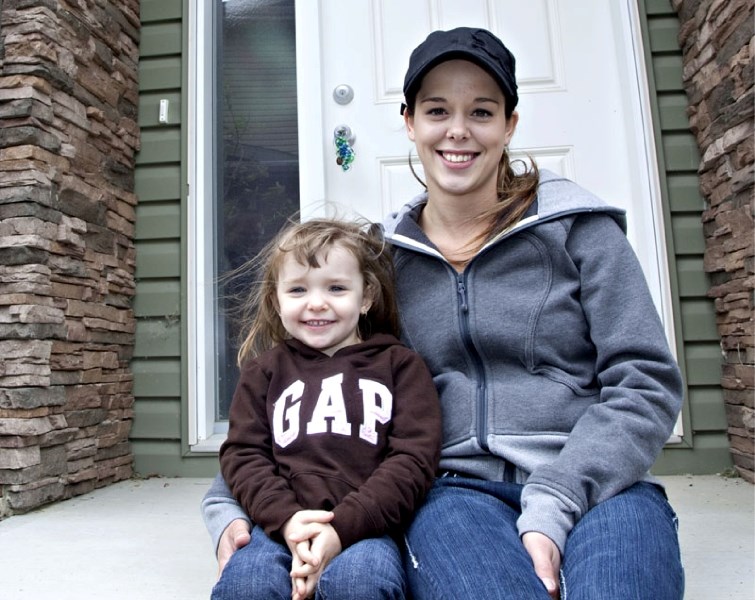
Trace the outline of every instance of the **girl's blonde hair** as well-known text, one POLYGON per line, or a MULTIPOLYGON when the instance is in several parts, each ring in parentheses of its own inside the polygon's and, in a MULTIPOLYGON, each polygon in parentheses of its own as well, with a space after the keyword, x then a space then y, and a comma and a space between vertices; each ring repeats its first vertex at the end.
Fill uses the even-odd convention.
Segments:
POLYGON ((283 326, 278 312, 277 283, 284 260, 289 253, 298 263, 314 268, 320 268, 319 259, 335 246, 345 249, 355 257, 364 280, 364 294, 372 302, 368 312, 359 318, 358 331, 360 339, 365 340, 375 333, 388 333, 398 337, 400 330, 395 296, 393 262, 379 226, 331 219, 316 219, 300 223, 291 221, 257 256, 235 271, 233 275, 251 270, 257 274, 258 280, 240 306, 240 347, 236 358, 239 367, 249 359, 262 353, 290 337, 283 326))

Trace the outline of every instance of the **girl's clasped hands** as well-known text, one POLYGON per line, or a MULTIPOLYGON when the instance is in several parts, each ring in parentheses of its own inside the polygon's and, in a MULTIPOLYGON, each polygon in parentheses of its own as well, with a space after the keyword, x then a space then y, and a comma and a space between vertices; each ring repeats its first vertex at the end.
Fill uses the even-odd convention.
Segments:
POLYGON ((330 522, 334 516, 333 512, 318 510, 301 510, 293 515, 284 526, 283 531, 286 543, 292 555, 291 579, 292 583, 292 600, 304 600, 313 596, 318 581, 323 571, 333 558, 341 552, 342 548, 340 538, 330 522))

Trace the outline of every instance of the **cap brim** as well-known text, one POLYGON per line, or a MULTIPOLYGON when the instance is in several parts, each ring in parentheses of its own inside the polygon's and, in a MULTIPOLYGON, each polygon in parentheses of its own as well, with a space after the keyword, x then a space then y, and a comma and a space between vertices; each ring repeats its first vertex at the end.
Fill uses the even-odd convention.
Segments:
MULTIPOLYGON (((422 81, 428 72, 441 63, 456 59, 466 60, 475 64, 487 72, 496 82, 503 92, 506 99, 515 98, 517 94, 508 86, 504 76, 498 72, 490 62, 479 56, 464 49, 449 49, 436 56, 431 60, 421 66, 412 76, 408 83, 406 81, 404 91, 405 99, 415 98, 422 81)), ((401 115, 405 111, 406 105, 402 104, 401 115)))

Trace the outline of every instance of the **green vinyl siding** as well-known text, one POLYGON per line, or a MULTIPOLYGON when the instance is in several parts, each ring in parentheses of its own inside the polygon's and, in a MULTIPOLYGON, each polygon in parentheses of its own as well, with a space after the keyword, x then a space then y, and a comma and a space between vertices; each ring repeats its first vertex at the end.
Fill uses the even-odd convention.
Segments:
POLYGON ((146 91, 164 90, 168 90, 172 88, 179 88, 181 84, 181 57, 177 56, 171 56, 171 57, 140 60, 139 76, 140 80, 140 88, 146 91))
POLYGON ((686 395, 683 416, 684 435, 682 443, 667 446, 653 469, 657 474, 686 473, 710 473, 726 469, 730 464, 723 398, 720 386, 720 350, 713 303, 706 295, 711 283, 703 268, 704 238, 701 216, 704 206, 697 174, 700 158, 696 141, 690 130, 686 113, 688 102, 682 83, 682 55, 678 41, 679 22, 669 0, 640 0, 647 69, 651 87, 656 146, 659 162, 673 297, 678 356, 686 382, 686 395))
POLYGON ((721 410, 721 391, 717 380, 711 385, 699 384, 691 387, 689 393, 690 399, 690 403, 695 409, 692 420, 692 427, 695 432, 700 432, 704 431, 708 432, 719 433, 727 428, 725 411, 721 410))
POLYGON ((142 318, 138 320, 136 327, 136 341, 134 352, 134 357, 159 358, 165 358, 172 359, 180 354, 180 323, 177 317, 166 316, 159 318, 142 318))
MULTIPOLYGON (((155 278, 167 278, 176 277, 180 270, 180 241, 176 239, 142 240, 137 239, 137 251, 136 264, 138 283, 155 278)), ((136 293, 138 296, 139 290, 138 285, 136 293)))
POLYGON ((718 336, 715 319, 711 311, 711 301, 706 298, 698 298, 694 296, 690 298, 683 298, 681 305, 681 319, 684 324, 684 339, 685 343, 703 343, 712 341, 717 344, 718 336))
POLYGON ((181 184, 181 167, 180 163, 173 164, 149 165, 142 163, 136 168, 135 189, 140 203, 156 200, 166 200, 173 201, 180 196, 181 184))
POLYGON ((199 461, 185 461, 183 441, 186 433, 185 402, 185 366, 182 361, 183 304, 182 299, 182 245, 185 229, 182 207, 183 137, 187 134, 182 127, 182 88, 185 45, 183 38, 183 20, 184 8, 182 0, 142 0, 140 6, 141 17, 139 123, 141 130, 141 149, 138 155, 135 182, 138 198, 136 236, 137 287, 134 308, 137 320, 134 356, 132 363, 136 401, 131 441, 135 458, 135 469, 139 474, 184 475, 209 474, 213 469, 197 472, 190 465, 199 465, 199 461), (168 100, 168 123, 159 123, 160 100, 168 100))
POLYGON ((139 204, 136 211, 137 218, 136 235, 140 240, 155 240, 163 238, 167 235, 176 238, 180 237, 181 226, 180 215, 180 208, 171 202, 155 202, 139 204))
POLYGON ((140 318, 171 316, 176 319, 180 318, 180 282, 175 279, 155 279, 141 280, 139 292, 134 301, 134 311, 140 318))
MULTIPOLYGON (((137 288, 134 307, 137 318, 136 343, 132 365, 136 403, 131 437, 137 473, 212 477, 217 471, 216 455, 191 455, 187 442, 187 374, 184 310, 187 284, 185 270, 187 241, 183 198, 186 194, 187 129, 183 126, 187 89, 181 87, 187 78, 186 0, 141 0, 141 16, 139 124, 142 132, 142 147, 137 159, 136 190, 139 200, 136 229, 137 261, 137 288), (169 101, 168 124, 158 123, 159 101, 169 101)), ((667 447, 653 469, 657 473, 712 473, 730 466, 723 400, 720 388, 720 351, 712 301, 706 297, 710 282, 703 270, 704 243, 701 216, 704 204, 698 188, 698 151, 686 117, 687 99, 682 86, 682 58, 677 39, 679 22, 668 0, 639 0, 640 4, 660 170, 673 297, 678 356, 687 382, 684 416, 684 437, 682 443, 667 447)))
MULTIPOLYGON (((179 360, 154 356, 134 357, 131 364, 134 377, 134 391, 136 398, 136 410, 138 414, 140 406, 140 399, 144 397, 159 397, 167 400, 179 400, 181 389, 181 365, 179 360)), ((137 443, 139 439, 132 439, 132 443, 137 443)))
MULTIPOLYGON (((685 343, 685 364, 687 368, 687 384, 691 392, 699 386, 720 386, 721 373, 720 362, 720 350, 718 344, 713 344, 709 342, 698 342, 691 340, 685 343)), ((687 312, 683 320, 688 321, 696 315, 687 312)), ((690 410, 694 419, 696 406, 692 405, 690 410)), ((723 406, 721 406, 721 413, 725 412, 723 406)), ((728 444, 724 440, 724 444, 728 450, 728 444)))
POLYGON ((159 163, 172 161, 174 156, 180 155, 181 141, 181 130, 177 127, 158 128, 160 129, 143 130, 141 138, 142 148, 137 158, 137 165, 144 164, 154 165, 159 163))
POLYGON ((704 250, 704 240, 700 226, 701 222, 700 214, 700 210, 689 213, 684 211, 678 212, 673 212, 671 227, 676 249, 677 256, 686 258, 697 257, 702 257, 704 250))
POLYGON ((181 426, 180 403, 172 402, 167 402, 162 398, 158 397, 154 398, 144 397, 139 399, 140 405, 139 409, 141 418, 135 423, 132 432, 132 438, 143 440, 158 439, 181 439, 181 426))
MULTIPOLYGON (((182 0, 140 0, 140 16, 143 27, 142 30, 142 39, 149 34, 144 31, 144 25, 148 23, 157 25, 161 22, 166 22, 181 23, 184 9, 182 0)), ((184 47, 178 50, 183 51, 184 47)))
POLYGON ((140 94, 139 105, 139 114, 144 116, 140 120, 140 124, 142 128, 155 127, 159 125, 158 120, 159 111, 154 108, 159 106, 160 99, 165 99, 169 101, 168 120, 168 124, 176 124, 180 122, 182 102, 180 92, 177 91, 173 92, 163 90, 154 92, 144 92, 140 94))
POLYGON ((156 56, 171 54, 177 55, 181 55, 181 21, 178 19, 172 19, 165 22, 158 22, 152 21, 150 25, 142 29, 140 44, 140 51, 143 55, 156 56))
MULTIPOLYGON (((704 206, 704 201, 699 190, 699 179, 696 173, 680 173, 670 172, 666 174, 668 190, 668 205, 672 213, 681 213, 683 212, 700 213, 704 206)), ((686 112, 681 112, 685 117, 686 124, 686 112)), ((702 236, 702 227, 699 232, 702 236)))

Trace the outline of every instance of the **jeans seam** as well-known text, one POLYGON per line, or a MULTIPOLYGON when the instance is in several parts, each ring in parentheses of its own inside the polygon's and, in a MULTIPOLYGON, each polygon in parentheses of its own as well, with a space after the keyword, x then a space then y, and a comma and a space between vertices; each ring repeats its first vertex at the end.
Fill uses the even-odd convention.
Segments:
MULTIPOLYGON (((649 499, 660 508, 672 524, 677 535, 679 530, 679 521, 678 516, 668 499, 664 490, 658 489, 659 494, 653 493, 649 494, 649 499)), ((645 482, 640 482, 640 483, 657 488, 656 484, 645 482)))
POLYGON ((327 596, 321 588, 319 580, 318 581, 316 585, 316 591, 315 600, 327 600, 327 596))
POLYGON ((560 600, 567 600, 568 594, 567 588, 566 581, 563 570, 561 568, 559 571, 559 588, 560 600))
POLYGON ((426 572, 422 568, 419 560, 412 550, 407 535, 404 539, 407 554, 411 561, 411 568, 414 572, 416 577, 421 578, 426 585, 432 589, 433 593, 433 597, 437 600, 442 600, 446 597, 441 592, 441 587, 430 577, 428 577, 426 572))

